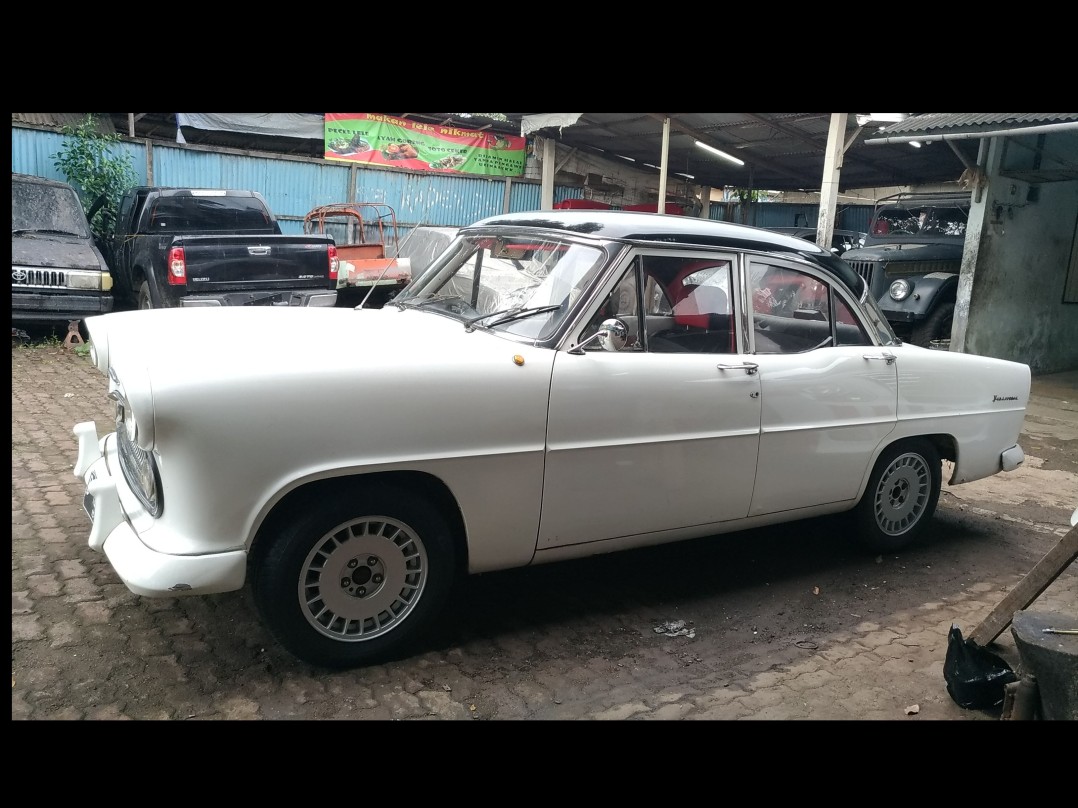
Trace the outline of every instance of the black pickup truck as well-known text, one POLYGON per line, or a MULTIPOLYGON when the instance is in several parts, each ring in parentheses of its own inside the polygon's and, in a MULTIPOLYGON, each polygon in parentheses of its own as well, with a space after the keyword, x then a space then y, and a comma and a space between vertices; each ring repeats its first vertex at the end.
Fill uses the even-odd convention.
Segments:
POLYGON ((142 309, 176 307, 238 305, 299 306, 335 306, 339 262, 333 237, 321 235, 285 235, 262 196, 255 191, 140 186, 129 190, 121 201, 115 226, 104 248, 114 280, 114 293, 118 300, 142 309))

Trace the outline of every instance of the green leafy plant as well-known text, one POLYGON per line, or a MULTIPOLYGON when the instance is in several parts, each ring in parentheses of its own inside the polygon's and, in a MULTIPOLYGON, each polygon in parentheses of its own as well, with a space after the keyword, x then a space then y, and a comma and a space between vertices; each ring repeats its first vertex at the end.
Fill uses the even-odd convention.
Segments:
POLYGON ((738 200, 740 209, 741 223, 747 223, 748 213, 748 203, 760 201, 766 197, 766 192, 760 191, 755 189, 739 188, 728 189, 729 194, 738 200))
POLYGON ((120 136, 115 133, 101 133, 95 114, 89 113, 81 123, 61 129, 65 139, 59 152, 53 155, 54 165, 76 189, 85 208, 91 213, 90 226, 96 238, 103 241, 109 233, 116 218, 119 203, 125 191, 137 184, 138 178, 132 167, 132 156, 122 150, 120 136))

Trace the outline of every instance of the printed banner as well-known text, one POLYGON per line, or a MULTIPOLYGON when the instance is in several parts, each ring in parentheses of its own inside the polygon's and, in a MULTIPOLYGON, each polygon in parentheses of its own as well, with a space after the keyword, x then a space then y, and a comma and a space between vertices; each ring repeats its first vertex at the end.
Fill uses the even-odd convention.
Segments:
POLYGON ((396 167, 424 171, 474 174, 492 176, 522 176, 525 170, 526 138, 438 125, 372 113, 325 113, 325 159, 396 167))

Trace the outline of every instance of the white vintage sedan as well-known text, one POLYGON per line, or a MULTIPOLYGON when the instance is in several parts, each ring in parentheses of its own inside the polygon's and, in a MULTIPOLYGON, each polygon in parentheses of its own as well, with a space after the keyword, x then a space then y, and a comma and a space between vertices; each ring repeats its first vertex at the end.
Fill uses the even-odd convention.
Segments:
POLYGON ((129 590, 144 596, 210 595, 249 586, 269 630, 294 655, 317 666, 348 667, 382 662, 421 649, 424 632, 438 619, 459 575, 519 567, 844 512, 872 551, 895 551, 915 539, 936 510, 945 459, 952 462, 949 485, 1012 470, 1024 460, 1018 442, 1030 389, 1030 368, 1015 362, 904 345, 897 341, 859 277, 846 263, 802 239, 742 226, 667 215, 583 210, 504 214, 463 229, 449 247, 392 302, 378 310, 235 308, 117 312, 87 319, 93 358, 115 403, 116 431, 99 438, 93 421, 75 426, 80 449, 75 474, 85 480, 90 547, 104 553, 129 590))

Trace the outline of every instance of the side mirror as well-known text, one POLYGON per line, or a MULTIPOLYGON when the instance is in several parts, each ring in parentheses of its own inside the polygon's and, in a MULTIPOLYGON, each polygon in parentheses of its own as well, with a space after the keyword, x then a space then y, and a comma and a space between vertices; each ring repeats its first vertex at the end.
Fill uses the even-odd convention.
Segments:
POLYGON ((584 348, 596 342, 607 352, 619 352, 625 347, 628 337, 628 329, 624 322, 617 319, 612 318, 603 321, 596 332, 568 352, 577 355, 584 353, 584 348))

